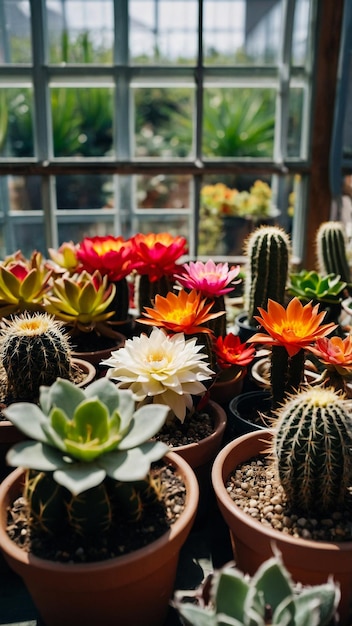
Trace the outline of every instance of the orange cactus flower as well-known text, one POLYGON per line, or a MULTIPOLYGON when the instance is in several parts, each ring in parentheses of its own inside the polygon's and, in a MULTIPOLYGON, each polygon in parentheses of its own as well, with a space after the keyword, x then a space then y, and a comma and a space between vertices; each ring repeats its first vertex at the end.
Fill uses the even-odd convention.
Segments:
POLYGON ((130 240, 126 240, 122 237, 104 236, 97 236, 93 237, 87 237, 82 240, 77 249, 77 257, 85 271, 92 273, 98 270, 102 276, 108 275, 109 281, 114 282, 120 281, 128 275, 135 267, 134 260, 133 249, 130 240))
POLYGON ((181 256, 187 253, 187 243, 185 238, 180 236, 174 237, 168 233, 155 233, 143 234, 139 233, 132 238, 131 242, 133 246, 135 258, 137 262, 136 268, 138 273, 142 275, 147 274, 151 282, 155 282, 163 276, 167 275, 172 276, 180 267, 175 263, 181 256))
POLYGON ((337 335, 330 338, 325 337, 318 339, 314 345, 307 347, 309 351, 319 358, 320 361, 325 365, 328 370, 335 370, 342 376, 352 376, 352 335, 348 335, 343 339, 337 335))
POLYGON ((235 365, 241 367, 245 367, 251 363, 256 353, 254 346, 249 346, 245 343, 241 343, 240 338, 232 333, 228 333, 225 337, 218 337, 214 342, 214 348, 217 359, 218 366, 222 369, 230 368, 235 365))
POLYGON ((177 295, 170 291, 166 297, 156 294, 154 308, 145 307, 144 314, 146 318, 141 318, 136 321, 157 327, 161 327, 165 329, 176 333, 181 332, 185 334, 194 334, 203 333, 212 334, 211 329, 201 325, 225 313, 223 311, 216 313, 209 313, 213 306, 213 302, 206 303, 206 299, 202 298, 201 294, 194 290, 189 293, 181 289, 177 295))
POLYGON ((278 303, 269 299, 267 312, 258 306, 258 310, 261 316, 255 316, 256 321, 266 330, 268 334, 262 333, 257 333, 248 340, 248 342, 279 346, 284 346, 291 358, 302 349, 306 348, 316 340, 329 334, 338 326, 333 323, 321 324, 325 316, 325 312, 319 312, 319 304, 313 306, 310 302, 304 306, 296 296, 289 303, 286 309, 278 303))

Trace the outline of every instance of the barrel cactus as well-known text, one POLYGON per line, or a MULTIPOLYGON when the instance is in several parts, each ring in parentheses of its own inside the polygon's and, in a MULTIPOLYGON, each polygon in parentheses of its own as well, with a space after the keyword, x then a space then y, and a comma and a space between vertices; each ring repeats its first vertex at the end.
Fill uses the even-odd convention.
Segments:
POLYGON ((346 245, 346 235, 343 223, 338 221, 328 221, 321 224, 318 229, 316 235, 316 248, 319 272, 323 274, 335 274, 340 276, 342 281, 350 284, 351 280, 351 274, 347 256, 346 245))
POLYGON ((318 512, 324 514, 334 511, 345 501, 352 478, 352 402, 331 387, 309 387, 293 395, 276 411, 277 417, 273 434, 273 457, 279 480, 286 495, 288 504, 296 507, 305 512, 318 512))
POLYGON ((159 460, 169 450, 165 444, 151 439, 162 426, 168 413, 168 407, 154 404, 144 406, 136 411, 132 393, 127 390, 120 391, 108 378, 100 378, 82 390, 68 380, 58 379, 49 387, 41 386, 39 405, 26 402, 12 403, 4 412, 6 417, 30 439, 16 444, 7 452, 7 461, 10 466, 19 466, 28 469, 25 493, 30 509, 32 523, 43 533, 56 533, 68 526, 74 534, 83 535, 101 533, 107 531, 118 516, 132 520, 140 518, 144 507, 160 496, 160 487, 153 478, 150 469, 153 462, 159 460))
POLYGON ((245 243, 245 250, 247 258, 247 267, 245 273, 245 282, 244 303, 248 316, 249 325, 255 326, 254 316, 258 314, 258 307, 266 308, 269 298, 281 304, 284 303, 286 284, 288 275, 291 247, 289 235, 281 228, 276 226, 261 226, 250 234, 245 243))
POLYGON ((50 385, 59 377, 70 380, 72 373, 71 348, 68 336, 63 328, 63 324, 47 313, 31 314, 27 312, 17 316, 10 320, 4 320, 0 334, 0 357, 2 365, 6 373, 6 401, 37 401, 39 397, 39 385, 50 385))

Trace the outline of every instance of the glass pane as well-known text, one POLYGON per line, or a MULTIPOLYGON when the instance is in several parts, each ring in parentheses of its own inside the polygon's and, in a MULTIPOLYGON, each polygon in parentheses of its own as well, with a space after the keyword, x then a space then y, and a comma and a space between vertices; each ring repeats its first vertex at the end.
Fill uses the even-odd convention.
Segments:
POLYGON ((197 56, 198 1, 194 0, 130 0, 130 57, 133 62, 142 64, 165 64, 169 63, 186 64, 195 64, 197 56))
POLYGON ((27 259, 30 257, 34 249, 40 251, 45 256, 47 253, 47 248, 45 239, 44 224, 43 218, 37 218, 31 217, 30 221, 19 218, 12 220, 9 224, 9 239, 13 242, 13 246, 11 250, 8 250, 7 254, 11 254, 19 249, 27 259))
POLYGON ((310 19, 309 19, 311 7, 311 0, 296 0, 295 14, 294 21, 293 31, 292 64, 295 65, 300 65, 304 66, 306 64, 308 51, 310 46, 309 35, 309 25, 310 19))
POLYGON ((166 208, 177 209, 190 207, 191 176, 170 176, 163 174, 153 176, 140 176, 136 177, 137 189, 137 208, 157 208, 162 209, 166 208))
POLYGON ((225 88, 207 88, 204 92, 204 116, 203 139, 203 153, 205 157, 272 157, 274 140, 275 112, 275 89, 225 88))
POLYGON ((167 158, 180 157, 189 157, 192 152, 193 118, 194 96, 193 89, 186 87, 154 87, 150 88, 134 88, 135 118, 135 157, 163 157, 167 158))
POLYGON ((290 189, 286 184, 280 190, 280 211, 278 207, 277 187, 269 177, 261 176, 229 176, 214 176, 204 177, 204 184, 201 189, 200 206, 200 216, 198 232, 198 255, 213 255, 242 256, 244 252, 244 242, 246 238, 253 229, 262 224, 275 224, 283 222, 287 228, 291 226, 286 218, 289 194, 292 190, 292 180, 290 189))
POLYGON ((11 212, 24 211, 42 211, 43 207, 42 205, 41 188, 41 176, 29 176, 25 177, 19 176, 12 176, 8 178, 8 194, 9 208, 11 212))
POLYGON ((57 208, 62 210, 67 209, 86 209, 109 208, 113 208, 113 180, 112 176, 104 175, 90 175, 78 175, 56 176, 56 185, 57 208))
POLYGON ((0 88, 0 155, 10 157, 31 157, 34 153, 33 143, 32 102, 32 90, 28 88, 0 88))
POLYGON ((78 243, 85 237, 102 236, 106 236, 114 232, 114 228, 113 221, 109 222, 105 222, 87 221, 87 218, 80 222, 77 217, 74 221, 65 222, 62 218, 59 218, 58 223, 58 230, 59 246, 64 242, 71 241, 78 243))
POLYGON ((187 217, 179 216, 168 217, 167 215, 156 216, 158 217, 139 215, 134 218, 133 227, 133 232, 140 232, 146 234, 151 232, 154 233, 167 232, 174 237, 179 236, 184 236, 189 242, 189 222, 187 217))
POLYGON ((51 63, 72 63, 103 64, 112 63, 113 55, 113 0, 47 0, 49 58, 51 63))
POLYGON ((32 62, 31 36, 30 17, 30 4, 29 0, 5 0, 0 5, 0 64, 6 63, 27 64, 32 62))
POLYGON ((303 158, 307 155, 302 154, 301 145, 302 128, 303 106, 304 90, 299 88, 293 88, 290 90, 289 113, 289 122, 287 144, 287 156, 292 157, 301 157, 303 158))
POLYGON ((113 103, 112 96, 112 89, 103 87, 85 87, 79 88, 63 87, 51 89, 51 99, 53 126, 54 153, 56 157, 67 156, 78 156, 89 157, 104 156, 110 152, 112 145, 113 103))
POLYGON ((277 64, 281 32, 283 27, 282 16, 282 0, 265 2, 261 0, 204 0, 204 29, 203 40, 205 64, 233 64, 238 65, 277 64))

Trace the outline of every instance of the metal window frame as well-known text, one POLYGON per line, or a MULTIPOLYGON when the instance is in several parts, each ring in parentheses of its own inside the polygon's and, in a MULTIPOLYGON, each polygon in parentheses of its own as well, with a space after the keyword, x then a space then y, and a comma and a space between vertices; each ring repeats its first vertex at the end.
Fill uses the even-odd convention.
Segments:
MULTIPOLYGON (((197 244, 197 226, 199 214, 199 193, 204 175, 234 173, 273 175, 274 192, 279 200, 282 194, 281 175, 289 173, 299 173, 303 180, 302 190, 306 187, 310 164, 309 159, 310 115, 313 84, 312 67, 314 59, 315 14, 318 0, 311 0, 309 31, 311 46, 304 68, 291 67, 291 47, 296 0, 282 0, 283 25, 278 66, 254 67, 232 67, 207 66, 203 65, 203 0, 198 0, 198 52, 196 66, 130 66, 128 54, 128 0, 113 0, 114 12, 114 38, 113 65, 103 66, 78 65, 56 66, 48 64, 48 43, 45 29, 46 17, 46 0, 30 0, 31 16, 33 65, 0 65, 0 83, 28 80, 33 84, 34 102, 35 158, 15 159, 0 158, 0 176, 37 174, 41 177, 46 243, 48 247, 58 247, 58 220, 65 217, 64 212, 56 210, 55 177, 60 174, 101 173, 113 175, 116 209, 114 215, 115 234, 121 234, 121 205, 132 233, 139 213, 133 202, 133 175, 167 173, 191 175, 193 182, 192 192, 193 204, 189 212, 190 256, 196 256, 197 244), (203 159, 201 147, 204 85, 213 83, 227 86, 243 84, 258 86, 275 85, 277 90, 274 150, 273 159, 203 159), (132 157, 132 118, 131 85, 143 81, 151 84, 164 81, 177 83, 184 80, 195 86, 195 103, 194 158, 179 160, 140 159, 132 157), (91 158, 85 159, 55 158, 53 154, 49 89, 50 83, 87 82, 99 84, 103 79, 115 87, 115 108, 114 143, 116 147, 116 157, 91 158), (301 154, 299 158, 288 158, 285 138, 287 134, 289 88, 293 85, 300 85, 305 90, 301 154)), ((12 221, 34 219, 29 213, 17 215, 10 214, 3 187, 0 191, 3 205, 3 220, 6 241, 12 244, 8 224, 12 221)), ((294 220, 293 253, 300 257, 305 199, 303 195, 301 214, 294 220)), ((106 214, 100 208, 96 213, 97 220, 111 219, 111 211, 106 214)), ((69 214, 83 220, 87 217, 72 208, 69 214)), ((4 1, 0 0, 0 16, 4 1)), ((185 216, 186 209, 179 214, 185 216)), ((156 209, 154 215, 161 214, 156 209)))

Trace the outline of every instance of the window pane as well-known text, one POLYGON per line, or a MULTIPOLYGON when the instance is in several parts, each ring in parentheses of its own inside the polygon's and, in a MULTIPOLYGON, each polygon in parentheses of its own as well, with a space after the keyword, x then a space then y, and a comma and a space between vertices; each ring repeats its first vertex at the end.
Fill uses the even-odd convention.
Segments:
POLYGON ((137 185, 137 208, 157 208, 162 209, 167 208, 171 209, 190 208, 190 203, 191 181, 191 176, 171 176, 162 174, 155 176, 135 176, 137 185))
POLYGON ((303 106, 303 102, 304 94, 303 89, 295 88, 290 89, 289 114, 289 122, 287 144, 287 155, 290 157, 301 157, 303 158, 307 155, 302 154, 301 145, 302 128, 303 106))
POLYGON ((310 0, 296 0, 293 34, 292 59, 292 65, 300 65, 304 66, 306 62, 310 42, 309 37, 309 16, 311 8, 311 4, 310 0))
POLYGON ((31 38, 30 15, 30 5, 29 0, 4 0, 3 4, 0 3, 0 63, 4 63, 27 64, 32 62, 31 38))
POLYGON ((37 176, 29 176, 25 177, 19 176, 8 177, 8 192, 9 208, 11 212, 24 211, 42 211, 43 207, 42 205, 41 188, 41 177, 37 176))
POLYGON ((150 232, 156 233, 165 232, 169 232, 173 237, 180 236, 184 236, 189 242, 189 225, 187 217, 179 216, 175 216, 171 217, 166 215, 161 215, 156 217, 147 215, 139 215, 134 218, 133 229, 134 232, 140 232, 146 234, 150 232))
POLYGON ((49 57, 51 63, 68 63, 73 64, 78 63, 97 64, 111 63, 113 56, 113 0, 47 0, 48 31, 49 47, 49 57))
POLYGON ((199 230, 198 228, 199 244, 198 251, 200 255, 229 255, 242 256, 244 252, 244 243, 250 232, 262 224, 283 224, 287 232, 291 231, 294 202, 294 182, 293 177, 288 176, 283 180, 284 184, 278 187, 270 177, 228 176, 205 177, 201 192, 199 230))
POLYGON ((0 90, 0 155, 10 157, 30 157, 34 155, 33 142, 32 103, 32 90, 28 88, 4 88, 0 90))
POLYGON ((281 31, 283 27, 282 18, 282 1, 264 2, 260 0, 204 0, 204 33, 203 37, 204 55, 205 64, 233 64, 238 65, 271 64, 277 63, 281 31))
POLYGON ((135 114, 135 156, 142 157, 163 157, 167 158, 180 157, 190 157, 192 150, 193 116, 193 89, 185 87, 160 88, 134 88, 135 114))
POLYGON ((275 112, 275 89, 225 88, 206 88, 204 94, 204 117, 203 140, 203 153, 205 157, 272 157, 274 140, 275 112))
POLYGON ((197 0, 130 0, 130 56, 132 61, 136 63, 153 64, 171 63, 184 64, 194 64, 197 56, 197 46, 198 4, 197 0))
POLYGON ((88 157, 97 156, 103 156, 110 152, 112 145, 112 126, 113 112, 112 89, 100 87, 85 87, 79 88, 63 87, 51 89, 51 99, 53 126, 54 152, 56 157, 76 155, 88 157))
POLYGON ((56 185, 57 208, 62 210, 67 209, 86 209, 113 208, 113 183, 112 176, 104 175, 87 175, 78 175, 56 176, 56 185))
POLYGON ((80 221, 76 217, 69 221, 59 218, 58 223, 58 231, 59 245, 64 242, 71 241, 78 243, 85 237, 102 236, 106 236, 114 232, 114 226, 113 221, 107 222, 87 221, 87 219, 80 221))

